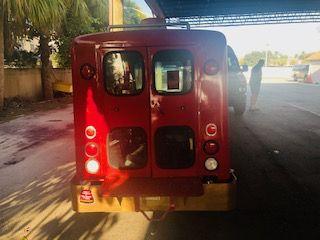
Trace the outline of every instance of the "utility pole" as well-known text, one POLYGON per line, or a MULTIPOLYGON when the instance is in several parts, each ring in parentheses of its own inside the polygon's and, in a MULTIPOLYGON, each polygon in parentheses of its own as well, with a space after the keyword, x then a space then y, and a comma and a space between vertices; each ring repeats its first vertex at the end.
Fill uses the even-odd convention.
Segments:
MULTIPOLYGON (((109 25, 122 25, 124 21, 122 20, 124 19, 123 12, 124 9, 123 0, 109 0, 109 9, 108 7, 109 15, 109 25)), ((119 30, 121 31, 123 29, 114 29, 114 31, 119 30)))
POLYGON ((266 47, 265 60, 265 65, 267 68, 268 64, 268 55, 269 45, 267 42, 266 47))

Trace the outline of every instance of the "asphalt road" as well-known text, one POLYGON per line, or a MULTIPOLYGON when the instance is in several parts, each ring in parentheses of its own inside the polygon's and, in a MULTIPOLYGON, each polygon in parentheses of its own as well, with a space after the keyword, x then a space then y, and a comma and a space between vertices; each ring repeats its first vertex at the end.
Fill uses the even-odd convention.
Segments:
POLYGON ((28 240, 41 239, 186 239, 320 239, 320 86, 282 82, 277 84, 271 81, 263 84, 259 103, 260 111, 245 113, 243 117, 235 117, 230 111, 230 137, 232 149, 233 166, 239 178, 238 189, 238 208, 230 212, 171 212, 163 222, 150 224, 138 213, 106 214, 102 213, 90 214, 75 214, 71 209, 68 184, 74 172, 74 156, 72 106, 65 109, 38 113, 22 117, 0 125, 0 239, 21 239, 26 235, 28 240))

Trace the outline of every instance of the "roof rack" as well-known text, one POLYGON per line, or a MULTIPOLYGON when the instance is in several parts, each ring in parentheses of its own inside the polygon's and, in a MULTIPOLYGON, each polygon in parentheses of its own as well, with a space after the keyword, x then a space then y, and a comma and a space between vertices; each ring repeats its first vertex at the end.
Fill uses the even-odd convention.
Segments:
POLYGON ((171 26, 183 26, 188 30, 190 30, 190 24, 187 22, 181 22, 177 23, 173 23, 155 24, 133 24, 125 25, 127 24, 121 25, 109 25, 107 28, 107 32, 110 32, 111 29, 122 28, 155 28, 171 26))

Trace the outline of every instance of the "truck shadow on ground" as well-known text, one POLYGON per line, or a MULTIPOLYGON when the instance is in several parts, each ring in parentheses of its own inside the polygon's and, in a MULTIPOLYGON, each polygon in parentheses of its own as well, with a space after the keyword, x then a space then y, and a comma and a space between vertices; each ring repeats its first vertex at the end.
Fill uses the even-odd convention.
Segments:
MULTIPOLYGON (((238 177, 237 204, 237 209, 229 212, 175 212, 168 214, 164 221, 151 223, 145 236, 145 240, 154 239, 185 239, 306 239, 320 239, 320 209, 319 205, 320 195, 317 190, 320 182, 319 167, 319 152, 318 145, 319 139, 306 134, 299 138, 290 136, 275 128, 275 126, 289 133, 288 128, 283 116, 284 112, 276 110, 282 106, 267 107, 267 103, 262 103, 263 109, 258 113, 246 113, 241 119, 230 113, 230 123, 231 153, 235 170, 238 177), (304 151, 297 147, 297 139, 310 143, 304 146, 304 151), (300 162, 306 163, 304 168, 298 168, 300 162), (265 131, 268 136, 261 135, 258 131, 265 131), (278 117, 272 112, 280 112, 278 117), (306 181, 311 176, 314 181, 306 181)), ((303 113, 293 116, 287 113, 287 117, 297 120, 304 119, 303 113)), ((312 122, 308 122, 309 127, 312 122)))
POLYGON ((8 239, 21 239, 25 237, 28 239, 86 239, 90 234, 90 239, 98 239, 106 229, 111 228, 118 220, 116 214, 95 213, 83 214, 77 214, 71 210, 71 206, 69 184, 71 178, 74 174, 74 163, 68 163, 37 177, 34 181, 25 185, 21 190, 15 192, 3 198, 0 204, 0 220, 1 237, 8 239))

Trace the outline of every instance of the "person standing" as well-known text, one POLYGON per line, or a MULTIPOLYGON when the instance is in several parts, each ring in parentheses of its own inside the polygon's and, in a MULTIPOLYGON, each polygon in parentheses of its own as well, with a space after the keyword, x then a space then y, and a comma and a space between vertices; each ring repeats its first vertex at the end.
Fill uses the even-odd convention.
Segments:
POLYGON ((256 65, 252 68, 251 73, 250 81, 249 81, 251 93, 251 98, 249 111, 254 111, 259 109, 256 107, 256 103, 258 98, 261 86, 262 74, 262 68, 264 65, 265 61, 262 59, 260 59, 256 65))

